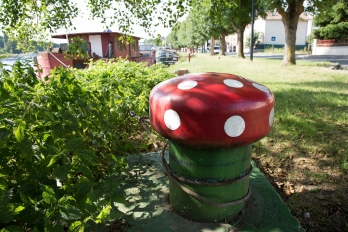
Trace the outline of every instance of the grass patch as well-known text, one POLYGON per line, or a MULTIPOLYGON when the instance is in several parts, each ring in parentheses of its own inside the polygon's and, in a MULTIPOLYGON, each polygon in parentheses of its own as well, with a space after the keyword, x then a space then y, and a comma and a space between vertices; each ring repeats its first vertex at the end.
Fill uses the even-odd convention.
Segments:
MULTIPOLYGON (((262 51, 265 53, 281 54, 284 54, 284 48, 273 48, 272 50, 272 47, 267 47, 262 51)), ((296 49, 295 54, 307 54, 307 50, 304 48, 305 49, 297 50, 296 49)))
POLYGON ((0 59, 12 57, 16 55, 17 54, 7 53, 2 53, 4 54, 0 54, 0 59))
POLYGON ((261 83, 269 87, 274 94, 276 100, 274 125, 267 137, 255 143, 253 151, 253 158, 261 169, 265 172, 291 210, 293 215, 297 216, 303 226, 308 231, 348 231, 348 188, 348 83, 348 71, 336 71, 328 69, 331 63, 298 60, 296 66, 280 67, 281 60, 255 58, 253 62, 246 59, 242 60, 229 56, 211 56, 207 54, 196 54, 189 63, 187 59, 169 67, 172 72, 184 67, 191 73, 211 72, 232 73, 261 83), (307 212, 311 214, 310 218, 303 216, 307 212))

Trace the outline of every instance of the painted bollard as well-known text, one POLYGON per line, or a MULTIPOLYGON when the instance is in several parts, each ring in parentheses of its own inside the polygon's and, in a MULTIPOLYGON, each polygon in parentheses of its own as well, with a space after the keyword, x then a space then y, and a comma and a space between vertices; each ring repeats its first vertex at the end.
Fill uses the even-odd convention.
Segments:
POLYGON ((227 220, 236 215, 242 210, 250 194, 249 183, 249 176, 251 172, 251 144, 265 136, 271 129, 274 117, 274 96, 268 88, 258 83, 233 74, 211 73, 203 73, 201 74, 192 74, 170 79, 155 86, 150 94, 150 122, 154 129, 160 134, 169 140, 169 164, 164 163, 171 177, 169 181, 169 195, 170 203, 174 211, 188 219, 197 221, 208 222, 227 220))

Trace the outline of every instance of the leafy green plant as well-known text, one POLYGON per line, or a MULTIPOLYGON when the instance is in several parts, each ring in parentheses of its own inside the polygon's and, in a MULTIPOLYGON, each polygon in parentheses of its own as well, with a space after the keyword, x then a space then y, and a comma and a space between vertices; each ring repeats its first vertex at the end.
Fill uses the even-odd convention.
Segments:
MULTIPOLYGON (((254 33, 254 37, 253 40, 254 38, 253 47, 258 41, 259 37, 259 33, 257 32, 254 33)), ((251 40, 251 36, 248 36, 246 39, 246 44, 249 48, 250 46, 251 40)))
POLYGON ((148 67, 144 64, 134 63, 125 60, 89 63, 89 69, 81 70, 58 69, 53 71, 47 81, 38 80, 35 71, 28 63, 15 62, 11 72, 0 66, 0 207, 0 226, 9 230, 53 231, 67 229, 74 231, 90 230, 122 216, 113 203, 123 200, 123 192, 119 190, 119 186, 124 184, 127 178, 126 171, 127 166, 123 154, 136 151, 142 144, 136 144, 131 138, 138 129, 128 117, 130 109, 141 115, 148 113, 148 94, 152 87, 159 82, 172 76, 160 65, 148 67))
POLYGON ((87 59, 89 58, 89 55, 87 49, 87 42, 83 39, 81 37, 77 36, 70 39, 70 42, 68 46, 66 51, 64 51, 64 54, 67 60, 69 58, 74 58, 74 59, 78 58, 87 59))
POLYGON ((347 156, 344 156, 343 160, 342 161, 342 168, 344 171, 348 171, 348 160, 347 156))

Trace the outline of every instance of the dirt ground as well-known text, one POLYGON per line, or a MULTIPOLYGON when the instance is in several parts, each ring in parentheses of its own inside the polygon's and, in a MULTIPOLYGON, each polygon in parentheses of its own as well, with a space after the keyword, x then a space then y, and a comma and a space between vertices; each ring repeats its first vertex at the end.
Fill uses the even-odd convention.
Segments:
MULTIPOLYGON (((254 148, 253 160, 264 174, 280 195, 285 203, 289 206, 291 212, 300 222, 303 227, 308 231, 348 231, 348 178, 347 173, 342 172, 336 165, 332 165, 335 161, 329 156, 321 154, 317 154, 315 158, 301 154, 295 154, 291 155, 286 159, 280 161, 264 153, 259 145, 254 148)), ((272 140, 268 138, 264 144, 269 144, 272 140)), ((271 152, 277 153, 277 147, 271 152)))

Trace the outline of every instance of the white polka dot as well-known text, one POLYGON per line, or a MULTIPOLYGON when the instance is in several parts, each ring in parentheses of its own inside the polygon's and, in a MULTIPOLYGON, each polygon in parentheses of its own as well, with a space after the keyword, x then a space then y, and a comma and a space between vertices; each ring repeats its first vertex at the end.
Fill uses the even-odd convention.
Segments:
POLYGON ((262 85, 256 83, 252 83, 253 86, 258 89, 266 93, 269 93, 270 92, 268 88, 262 85))
POLYGON ((181 124, 180 118, 177 112, 173 110, 166 110, 164 116, 164 120, 165 124, 170 130, 174 130, 178 129, 178 128, 181 124))
POLYGON ((227 79, 223 81, 226 85, 232 87, 236 88, 240 88, 243 87, 243 83, 239 81, 230 79, 227 79))
POLYGON ((272 108, 272 109, 269 116, 269 123, 270 127, 272 127, 274 119, 274 108, 272 108))
POLYGON ((233 116, 228 119, 225 123, 224 128, 226 134, 231 137, 237 137, 239 136, 244 132, 245 128, 245 123, 244 119, 240 116, 236 115, 238 116, 233 116))
POLYGON ((183 82, 178 85, 178 87, 179 89, 184 90, 190 89, 195 87, 195 85, 196 87, 198 83, 195 81, 185 81, 183 82))

